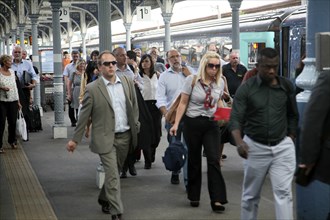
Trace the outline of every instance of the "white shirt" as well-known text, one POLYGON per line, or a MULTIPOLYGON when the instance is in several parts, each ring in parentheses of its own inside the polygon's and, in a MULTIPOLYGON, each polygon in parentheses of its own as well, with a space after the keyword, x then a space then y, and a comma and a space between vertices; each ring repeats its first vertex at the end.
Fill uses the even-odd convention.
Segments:
POLYGON ((143 83, 142 95, 145 101, 146 100, 156 100, 156 94, 158 83, 158 81, 157 74, 153 74, 152 78, 150 78, 146 75, 145 75, 142 77, 143 83))
POLYGON ((114 84, 113 84, 102 76, 102 78, 106 86, 109 95, 112 102, 112 104, 115 116, 115 133, 124 132, 130 129, 128 122, 126 106, 126 100, 123 87, 120 79, 117 75, 114 84))
MULTIPOLYGON (((163 106, 167 108, 168 110, 170 106, 177 96, 178 96, 185 81, 185 76, 182 72, 178 73, 174 72, 171 67, 170 68, 165 71, 165 72, 161 73, 158 82, 158 86, 156 96, 157 103, 156 104, 158 108, 162 107, 163 106)), ((195 71, 192 68, 188 67, 190 72, 195 75, 195 71)))

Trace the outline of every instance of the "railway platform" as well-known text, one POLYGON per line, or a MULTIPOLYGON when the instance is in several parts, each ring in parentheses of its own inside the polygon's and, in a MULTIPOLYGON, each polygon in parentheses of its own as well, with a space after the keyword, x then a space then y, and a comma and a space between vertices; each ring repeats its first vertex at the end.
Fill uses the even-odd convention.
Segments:
MULTIPOLYGON (((50 111, 43 114, 42 121, 44 130, 36 133, 30 133, 30 140, 26 142, 20 142, 18 149, 14 150, 5 145, 6 153, 0 155, 0 220, 95 220, 110 219, 109 215, 102 213, 101 208, 97 203, 97 198, 99 190, 96 184, 96 168, 99 162, 98 155, 91 153, 88 147, 88 140, 84 140, 73 154, 67 152, 65 148, 67 139, 52 139, 52 127, 54 120, 54 112, 50 111)), ((143 169, 144 165, 143 158, 136 165, 138 175, 134 177, 128 174, 128 179, 121 179, 122 195, 125 211, 124 220, 179 220, 228 219, 240 219, 240 208, 241 188, 243 176, 243 170, 242 159, 237 155, 235 147, 227 144, 224 151, 228 158, 224 161, 222 169, 227 187, 228 202, 225 213, 219 214, 212 212, 208 195, 206 176, 206 162, 204 157, 203 164, 203 181, 200 207, 196 208, 191 207, 186 197, 185 188, 180 175, 181 185, 171 185, 170 180, 171 173, 166 171, 161 159, 167 145, 164 129, 162 139, 157 151, 156 160, 150 170, 143 169)), ((259 210, 259 219, 275 219, 274 205, 270 182, 267 179, 262 191, 262 195, 259 210)), ((68 127, 68 137, 72 136, 74 128, 68 127)), ((65 115, 67 125, 70 125, 67 115, 65 115)))

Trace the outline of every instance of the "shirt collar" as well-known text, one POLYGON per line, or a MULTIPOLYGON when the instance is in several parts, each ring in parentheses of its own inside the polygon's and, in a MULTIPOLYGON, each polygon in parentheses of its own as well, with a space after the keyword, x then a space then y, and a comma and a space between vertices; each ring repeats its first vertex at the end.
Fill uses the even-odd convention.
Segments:
MULTIPOLYGON (((174 73, 172 74, 177 73, 177 72, 172 69, 172 67, 170 67, 167 69, 169 73, 174 73)), ((184 77, 184 74, 180 71, 179 73, 178 71, 178 73, 183 75, 184 77)))
MULTIPOLYGON (((102 76, 103 81, 106 86, 110 84, 111 86, 112 84, 112 83, 106 79, 102 76)), ((114 84, 121 83, 121 82, 120 78, 116 75, 115 74, 116 79, 115 77, 115 83, 114 84)))
MULTIPOLYGON (((285 86, 283 85, 282 81, 281 81, 279 76, 276 76, 276 78, 278 82, 278 84, 274 87, 279 87, 283 89, 285 91, 287 90, 285 86)), ((259 87, 263 84, 263 82, 258 73, 257 76, 257 83, 259 87)))

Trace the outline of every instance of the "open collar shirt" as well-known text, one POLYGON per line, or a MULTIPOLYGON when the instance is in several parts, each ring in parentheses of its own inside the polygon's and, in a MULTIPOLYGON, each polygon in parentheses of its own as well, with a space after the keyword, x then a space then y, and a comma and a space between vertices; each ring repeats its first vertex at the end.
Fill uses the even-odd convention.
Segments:
POLYGON ((128 123, 127 111, 126 106, 126 100, 122 83, 119 77, 117 75, 114 83, 112 83, 106 79, 102 76, 102 78, 106 86, 109 95, 112 102, 113 109, 115 117, 115 133, 125 132, 126 131, 130 129, 130 127, 128 123))
POLYGON ((26 60, 21 60, 19 63, 15 63, 13 60, 11 68, 15 73, 16 70, 17 78, 18 76, 20 82, 24 82, 23 77, 23 72, 25 71, 30 75, 31 79, 36 81, 37 83, 39 80, 39 78, 34 69, 31 62, 26 60))
POLYGON ((165 72, 161 73, 158 82, 158 86, 156 94, 156 98, 157 102, 156 104, 158 108, 165 106, 167 110, 168 109, 174 100, 179 94, 184 83, 186 77, 185 76, 182 72, 176 73, 170 66, 170 68, 165 71, 165 72))

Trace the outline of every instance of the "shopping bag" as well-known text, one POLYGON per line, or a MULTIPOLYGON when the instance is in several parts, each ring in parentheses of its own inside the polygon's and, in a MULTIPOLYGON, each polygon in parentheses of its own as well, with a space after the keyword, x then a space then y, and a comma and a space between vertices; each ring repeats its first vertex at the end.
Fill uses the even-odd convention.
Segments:
POLYGON ((16 135, 20 137, 25 141, 27 140, 27 131, 26 124, 23 114, 21 110, 19 110, 18 113, 16 124, 16 135))

